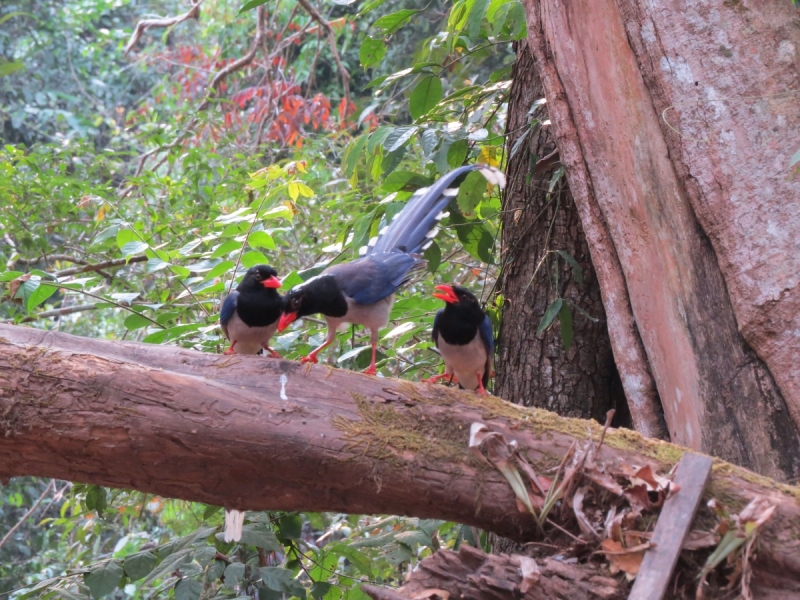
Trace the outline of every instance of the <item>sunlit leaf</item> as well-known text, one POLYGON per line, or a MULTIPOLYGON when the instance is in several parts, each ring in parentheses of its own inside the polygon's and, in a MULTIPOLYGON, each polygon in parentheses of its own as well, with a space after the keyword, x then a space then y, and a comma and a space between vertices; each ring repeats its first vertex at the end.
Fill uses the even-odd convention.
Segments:
POLYGON ((360 50, 359 57, 361 64, 365 69, 374 65, 380 62, 386 54, 387 50, 386 45, 382 39, 374 39, 370 37, 366 37, 362 43, 360 50))
POLYGON ((245 268, 249 268, 255 266, 264 264, 265 265, 269 264, 267 257, 262 253, 258 251, 248 251, 243 255, 241 259, 241 263, 245 268))
POLYGON ((248 237, 248 243, 251 247, 258 248, 256 247, 265 248, 271 250, 275 250, 276 246, 272 237, 264 231, 253 231, 248 237))
POLYGON ((373 23, 373 26, 380 29, 384 35, 389 35, 394 33, 409 21, 411 17, 419 11, 410 9, 404 9, 397 12, 381 17, 373 23))
POLYGON ((417 119, 430 111, 442 99, 443 91, 442 80, 437 76, 431 75, 425 77, 417 84, 412 93, 409 100, 409 108, 412 118, 417 119))

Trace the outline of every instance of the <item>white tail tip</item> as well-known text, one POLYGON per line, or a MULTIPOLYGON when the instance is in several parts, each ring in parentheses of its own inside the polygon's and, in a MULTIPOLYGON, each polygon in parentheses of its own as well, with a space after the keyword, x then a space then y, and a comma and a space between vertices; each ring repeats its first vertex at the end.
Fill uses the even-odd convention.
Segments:
POLYGON ((478 169, 488 181, 490 183, 494 185, 498 185, 500 189, 504 189, 506 185, 506 179, 504 173, 497 168, 486 165, 482 165, 478 169))
POLYGON ((226 509, 225 516, 225 522, 224 541, 229 542, 233 541, 236 542, 240 541, 244 522, 245 511, 231 510, 226 509))

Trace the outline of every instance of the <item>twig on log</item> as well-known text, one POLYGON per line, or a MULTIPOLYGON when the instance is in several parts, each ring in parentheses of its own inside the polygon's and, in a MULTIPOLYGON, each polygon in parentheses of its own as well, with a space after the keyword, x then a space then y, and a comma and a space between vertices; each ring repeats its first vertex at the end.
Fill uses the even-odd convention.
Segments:
POLYGON ((145 19, 138 22, 130 39, 124 50, 124 55, 127 55, 136 44, 146 30, 152 27, 159 28, 165 28, 173 26, 192 18, 197 19, 199 16, 199 8, 204 0, 198 0, 192 3, 192 8, 184 14, 172 17, 149 19, 145 19))
MULTIPOLYGON (((100 303, 92 303, 88 304, 84 304, 66 307, 45 311, 26 317, 20 321, 20 324, 32 322, 46 318, 65 316, 71 314, 93 310, 97 309, 100 303)), ((1 322, 10 324, 15 321, 12 319, 5 319, 1 322)))

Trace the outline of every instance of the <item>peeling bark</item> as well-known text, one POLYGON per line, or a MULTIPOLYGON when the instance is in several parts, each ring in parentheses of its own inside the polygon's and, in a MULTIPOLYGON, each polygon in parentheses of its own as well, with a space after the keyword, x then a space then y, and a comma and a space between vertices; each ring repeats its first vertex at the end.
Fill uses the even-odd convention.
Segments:
MULTIPOLYGON (((519 44, 513 72, 509 106, 507 151, 510 155, 507 170, 508 181, 503 207, 501 291, 508 300, 504 310, 498 346, 496 389, 500 396, 523 405, 550 409, 562 415, 604 421, 606 412, 613 407, 618 411, 615 424, 628 425, 632 419, 638 431, 648 437, 666 437, 666 430, 654 383, 644 360, 638 360, 636 377, 642 382, 628 406, 625 400, 611 348, 601 293, 576 205, 566 182, 550 195, 547 191, 557 164, 543 169, 540 160, 533 169, 531 155, 540 159, 553 152, 555 145, 549 127, 539 125, 529 128, 531 106, 544 94, 530 50, 524 41, 519 44), (571 306, 574 328, 573 344, 566 353, 557 323, 542 335, 536 336, 536 327, 547 307, 556 297, 563 297, 571 306), (582 266, 583 284, 577 283, 574 270, 556 254, 558 250, 567 251, 582 266), (598 320, 593 322, 574 308, 579 308, 598 320)), ((631 378, 631 362, 621 361, 620 366, 627 380, 631 378)), ((546 104, 535 115, 539 123, 547 119, 546 104)))
POLYGON ((412 574, 409 582, 396 591, 374 586, 365 586, 361 589, 374 600, 396 600, 442 598, 443 594, 435 594, 434 590, 444 591, 453 599, 467 598, 471 600, 506 600, 511 597, 526 600, 620 600, 626 597, 627 586, 616 579, 609 577, 606 569, 590 564, 581 565, 569 564, 551 558, 538 560, 518 555, 488 555, 477 549, 463 545, 458 552, 442 550, 423 560, 416 571, 412 574), (523 572, 528 573, 532 569, 538 571, 526 581, 523 572))
MULTIPOLYGON (((562 418, 543 410, 523 408, 500 400, 439 386, 424 385, 262 357, 210 355, 171 347, 95 340, 15 326, 0 326, 0 478, 27 475, 56 478, 136 490, 244 510, 295 510, 393 514, 445 519, 469 524, 519 540, 535 538, 534 519, 518 510, 516 499, 504 477, 468 451, 469 426, 479 420, 518 445, 519 451, 539 473, 558 465, 576 441, 599 440, 603 429, 596 422, 562 418)), ((778 508, 759 534, 759 570, 800 579, 800 488, 782 485, 717 459, 706 493, 738 511, 757 495, 765 497, 778 508)), ((656 472, 666 472, 681 458, 681 448, 625 430, 610 430, 593 462, 610 474, 627 466, 649 464, 656 472)))
MULTIPOLYGON (((675 166, 653 98, 627 34, 637 28, 630 14, 625 22, 618 6, 640 6, 634 1, 597 0, 566 3, 526 1, 529 41, 544 85, 556 140, 586 232, 603 295, 616 360, 633 355, 621 345, 619 332, 630 330, 627 298, 661 399, 672 441, 720 456, 779 479, 800 475, 800 440, 797 429, 786 417, 790 410, 767 367, 739 334, 734 302, 728 294, 728 284, 734 280, 720 266, 712 243, 696 217, 688 185, 675 166)), ((669 26, 690 32, 698 1, 685 0, 681 12, 661 2, 662 13, 649 24, 669 20, 669 26)), ((741 227, 735 215, 729 215, 727 229, 741 227)), ((656 47, 649 44, 650 64, 657 63, 656 47)), ((782 324, 784 332, 794 331, 792 316, 782 324)), ((689 49, 675 34, 669 44, 689 49)), ((788 378, 797 371, 796 363, 780 377, 788 378)), ((621 380, 630 399, 631 381, 621 380)), ((740 176, 742 165, 727 162, 740 176)), ((771 201, 784 205, 789 195, 771 201)), ((653 32, 642 28, 643 40, 653 32)), ((774 255, 768 252, 758 265, 774 255)), ((754 228, 747 234, 759 238, 754 228)), ((704 58, 695 48, 696 60, 704 58)))

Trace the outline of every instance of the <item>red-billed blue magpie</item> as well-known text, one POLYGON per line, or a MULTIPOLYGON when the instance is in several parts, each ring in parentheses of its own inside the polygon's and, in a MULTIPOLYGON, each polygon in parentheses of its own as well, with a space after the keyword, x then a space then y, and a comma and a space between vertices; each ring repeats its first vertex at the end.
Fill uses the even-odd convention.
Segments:
POLYGON ((478 299, 468 289, 455 285, 437 285, 433 296, 446 302, 445 308, 438 311, 433 322, 432 339, 445 362, 445 373, 424 380, 431 383, 443 378, 457 383, 464 389, 485 393, 492 370, 494 346, 493 332, 491 322, 480 306, 478 299))
POLYGON ((230 346, 224 354, 258 354, 262 349, 275 359, 281 356, 269 347, 270 338, 276 332, 283 305, 283 299, 277 290, 281 285, 275 269, 266 265, 257 265, 249 269, 235 291, 228 295, 222 305, 220 315, 220 324, 226 338, 230 341, 230 346))
POLYGON ((317 354, 335 340, 336 330, 343 323, 361 324, 369 329, 372 348, 371 365, 363 372, 375 375, 378 331, 388 323, 395 292, 409 280, 412 272, 425 267, 426 261, 418 257, 432 242, 438 230, 437 224, 444 216, 443 211, 458 193, 458 187, 449 187, 472 170, 479 170, 490 183, 504 186, 505 181, 502 172, 488 165, 478 164, 460 167, 444 175, 430 187, 417 190, 400 213, 359 253, 364 256, 353 261, 328 267, 319 275, 295 287, 286 294, 278 329, 282 331, 297 318, 319 313, 324 314, 328 327, 328 334, 324 343, 301 360, 317 363, 317 354))

